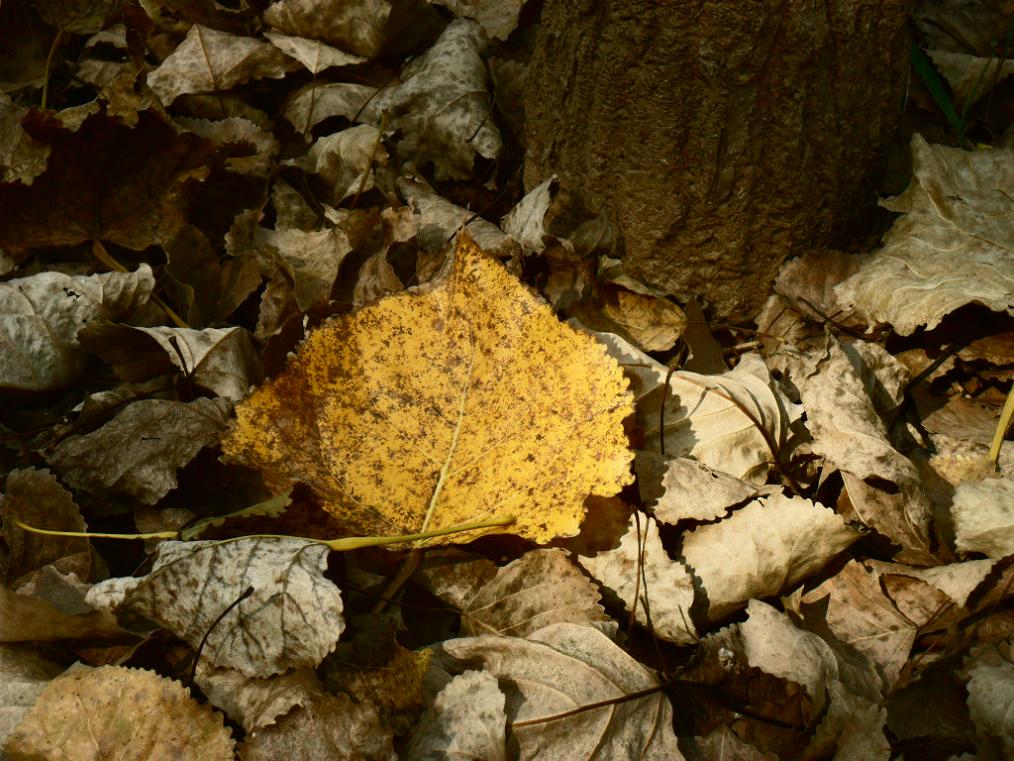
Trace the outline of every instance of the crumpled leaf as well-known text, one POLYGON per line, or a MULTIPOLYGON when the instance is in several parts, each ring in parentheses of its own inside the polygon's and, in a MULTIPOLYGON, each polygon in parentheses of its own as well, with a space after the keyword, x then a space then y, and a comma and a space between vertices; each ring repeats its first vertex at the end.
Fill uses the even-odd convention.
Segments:
POLYGON ((751 600, 748 609, 748 620, 738 625, 743 637, 747 659, 750 665, 774 676, 788 680, 804 687, 814 703, 813 717, 823 715, 805 752, 805 759, 826 756, 836 748, 836 758, 851 759, 881 759, 885 761, 891 757, 889 743, 883 732, 888 712, 876 699, 878 694, 874 685, 867 680, 855 684, 857 673, 845 673, 830 646, 820 637, 796 628, 785 614, 758 600, 751 600))
POLYGON ((143 578, 113 578, 91 588, 85 600, 96 608, 117 612, 130 610, 164 626, 196 649, 207 633, 202 656, 210 666, 235 669, 250 677, 267 677, 290 668, 315 667, 333 648, 344 627, 340 590, 323 576, 328 550, 324 545, 307 540, 243 538, 237 540, 184 542, 166 541, 159 545, 152 571, 143 578), (216 623, 222 613, 250 588, 254 590, 216 623))
POLYGON ((232 402, 238 402, 246 395, 250 386, 261 381, 260 361, 247 332, 241 327, 194 329, 163 326, 155 327, 138 327, 104 324, 87 331, 82 337, 98 356, 113 365, 120 378, 129 382, 137 382, 177 370, 200 387, 232 402))
POLYGON ((71 384, 83 369, 88 353, 78 342, 78 332, 93 321, 120 319, 146 303, 156 285, 151 268, 143 262, 136 271, 129 273, 112 272, 88 276, 73 276, 55 272, 46 272, 0 283, 0 343, 5 359, 0 365, 0 387, 37 391, 51 390, 71 384))
POLYGON ((43 246, 67 246, 100 239, 137 251, 167 242, 185 223, 183 213, 187 181, 205 179, 209 173, 208 162, 220 151, 212 142, 190 132, 180 132, 153 110, 140 111, 135 127, 124 126, 119 120, 97 113, 88 115, 78 129, 71 129, 39 112, 31 112, 22 122, 29 135, 52 148, 46 171, 27 186, 17 183, 0 183, 0 208, 4 208, 4 224, 0 229, 0 247, 15 257, 28 249, 43 246))
POLYGON ((318 231, 306 232, 296 229, 285 229, 269 230, 265 228, 257 228, 254 241, 260 255, 268 261, 281 267, 292 281, 297 306, 302 313, 328 300, 342 262, 352 249, 348 236, 340 227, 330 227, 318 231))
POLYGON ((439 646, 443 652, 462 663, 481 661, 484 672, 497 677, 506 696, 506 712, 510 724, 508 742, 518 747, 520 759, 552 758, 560 761, 583 760, 595 757, 653 759, 683 761, 672 727, 672 709, 666 696, 661 692, 584 711, 553 721, 518 727, 515 723, 550 716, 579 707, 658 686, 658 677, 621 650, 608 636, 591 627, 561 622, 532 633, 528 639, 487 636, 449 640, 439 646))
POLYGON ((319 175, 333 192, 329 202, 336 205, 351 196, 371 190, 374 186, 374 163, 386 164, 388 157, 387 152, 379 142, 380 138, 379 130, 369 125, 358 125, 334 134, 325 136, 316 141, 304 157, 289 162, 307 171, 319 175))
POLYGON ((681 563, 670 558, 663 547, 655 520, 648 516, 640 515, 640 525, 632 515, 627 532, 616 549, 600 553, 594 557, 578 557, 577 561, 596 579, 618 595, 628 612, 636 607, 636 620, 658 637, 682 645, 695 644, 698 640, 696 629, 690 616, 690 611, 695 599, 693 581, 686 567, 681 563))
POLYGON ((178 47, 155 69, 148 74, 147 83, 166 107, 181 95, 195 93, 222 92, 253 79, 268 78, 278 79, 296 67, 296 63, 271 44, 254 38, 235 35, 195 23, 178 47))
POLYGON ((886 428, 874 409, 870 398, 850 359, 837 341, 828 338, 825 348, 814 353, 811 370, 795 380, 807 414, 807 427, 814 439, 812 449, 823 456, 831 466, 842 471, 854 510, 861 521, 903 547, 898 559, 925 562, 930 558, 929 541, 930 505, 921 488, 921 480, 915 466, 889 443, 886 428), (879 481, 888 481, 897 488, 890 492, 875 485, 879 481))
POLYGON ((177 486, 176 471, 191 460, 203 447, 215 444, 226 428, 229 403, 221 399, 200 398, 188 403, 157 399, 144 399, 131 403, 100 428, 90 433, 66 438, 45 455, 46 460, 69 486, 93 494, 118 493, 135 497, 144 504, 153 504, 177 486))
POLYGON ((157 675, 153 672, 112 666, 70 673, 51 682, 8 740, 3 749, 11 761, 35 761, 39 759, 62 759, 66 761, 97 761, 114 758, 130 761, 177 761, 182 758, 200 758, 209 761, 229 761, 233 759, 234 742, 220 715, 197 703, 180 683, 157 675))
POLYGON ((292 124, 296 131, 310 139, 309 134, 312 128, 325 119, 340 116, 350 120, 359 119, 370 121, 377 115, 374 104, 377 88, 353 83, 338 83, 312 82, 293 94, 285 108, 284 116, 292 124))
POLYGON ((887 689, 894 686, 914 644, 918 628, 917 623, 908 619, 884 592, 881 583, 881 574, 857 560, 853 560, 819 586, 805 593, 802 598, 802 612, 811 629, 820 623, 825 624, 839 640, 867 655, 878 667, 887 689))
POLYGON ((18 182, 28 185, 46 169, 51 147, 33 139, 21 125, 22 118, 28 112, 28 108, 16 106, 6 93, 0 92, 0 182, 18 182))
POLYGON ((892 211, 904 212, 884 237, 883 246, 855 274, 835 289, 840 300, 875 321, 889 323, 899 335, 911 335, 920 325, 933 330, 947 314, 966 304, 979 303, 994 311, 1014 314, 1014 227, 1009 224, 1014 205, 1009 189, 1014 183, 1014 151, 1002 148, 970 151, 930 144, 916 133, 912 140, 914 178, 906 192, 881 204, 892 211))
POLYGON ((505 41, 518 26, 518 17, 526 0, 434 0, 435 4, 442 5, 446 7, 457 16, 471 19, 479 23, 487 35, 505 41))
POLYGON ((231 669, 211 669, 205 661, 200 661, 194 680, 210 703, 240 725, 248 733, 253 733, 262 728, 270 725, 295 708, 306 705, 314 693, 323 690, 314 671, 308 668, 292 670, 269 678, 253 678, 231 669))
POLYGON ((0 523, 6 552, 0 553, 0 577, 14 589, 30 574, 50 564, 63 573, 74 573, 81 579, 87 579, 91 563, 89 542, 86 538, 74 537, 48 536, 27 532, 13 523, 19 521, 37 528, 60 531, 86 531, 87 527, 72 496, 48 470, 29 468, 10 472, 7 477, 5 493, 0 504, 0 523))
POLYGON ((267 32, 264 36, 276 47, 288 56, 297 60, 312 73, 316 74, 328 68, 355 65, 367 61, 365 57, 350 54, 319 41, 296 36, 267 32))
POLYGON ((436 179, 470 179, 473 175, 473 164, 477 155, 490 160, 497 157, 502 146, 502 141, 494 120, 490 118, 490 95, 487 89, 487 70, 481 56, 487 45, 482 28, 474 22, 458 19, 449 25, 430 49, 407 65, 402 72, 402 84, 379 93, 375 109, 389 112, 389 130, 403 130, 404 136, 398 144, 398 154, 418 165, 432 163, 436 179))
POLYGON ((683 558, 701 584, 708 597, 710 618, 719 620, 751 599, 772 595, 789 588, 819 570, 837 554, 859 538, 860 534, 830 509, 804 498, 775 495, 752 502, 718 523, 704 525, 684 534, 682 549, 683 558))
POLYGON ((245 143, 254 148, 253 154, 230 157, 225 162, 225 167, 230 171, 240 174, 265 177, 271 172, 273 161, 280 148, 279 142, 270 132, 248 119, 240 117, 232 117, 216 120, 176 117, 174 123, 221 146, 233 146, 245 143))
POLYGON ((497 571, 495 578, 482 586, 463 609, 461 631, 463 635, 495 634, 523 637, 550 624, 564 622, 602 626, 612 623, 600 605, 598 590, 575 566, 562 549, 531 550, 497 571))
POLYGON ((959 484, 955 492, 951 512, 954 524, 957 549, 966 552, 980 552, 991 558, 998 559, 1014 554, 1014 478, 1006 476, 1001 478, 991 478, 983 480, 968 480, 959 484))
POLYGON ((482 671, 466 671, 452 679, 436 697, 433 703, 419 719, 404 757, 408 761, 439 761, 450 758, 470 758, 488 761, 506 761, 506 724, 505 697, 493 675, 482 671))
POLYGON ((655 452, 639 451, 634 459, 642 500, 659 521, 673 525, 682 520, 711 521, 724 516, 729 509, 759 495, 758 489, 752 485, 688 458, 675 458, 664 460, 655 452))
POLYGON ((384 30, 392 9, 388 0, 279 0, 268 7, 264 14, 265 22, 281 32, 295 36, 319 39, 368 59, 379 53, 384 40, 384 30))
POLYGON ((520 243, 525 257, 542 252, 546 246, 544 238, 548 234, 544 227, 544 219, 551 201, 551 186, 556 180, 555 174, 527 193, 502 220, 501 225, 504 232, 512 237, 520 243))
MULTIPOLYGON (((223 442, 223 451, 236 460, 259 468, 273 485, 298 480, 307 483, 327 509, 362 533, 384 535, 437 530, 483 519, 511 516, 516 520, 510 531, 538 542, 577 533, 588 494, 611 495, 629 481, 630 456, 621 422, 631 409, 621 373, 599 344, 559 322, 547 305, 481 251, 467 236, 460 236, 452 268, 440 281, 407 293, 392 295, 313 331, 286 370, 237 407, 237 423, 223 442)), ((482 530, 426 540, 430 543, 460 542, 481 534, 482 530)))
POLYGON ((296 708, 272 724, 249 736, 238 748, 240 761, 276 761, 280 759, 298 759, 302 761, 396 761, 391 731, 380 724, 376 708, 368 703, 356 703, 347 695, 332 695, 322 692, 312 693, 307 704, 296 708))

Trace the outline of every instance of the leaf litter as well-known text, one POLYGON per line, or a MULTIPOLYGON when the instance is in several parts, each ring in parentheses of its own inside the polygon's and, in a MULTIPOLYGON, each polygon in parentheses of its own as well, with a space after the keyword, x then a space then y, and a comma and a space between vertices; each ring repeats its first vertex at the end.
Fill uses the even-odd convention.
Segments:
MULTIPOLYGON (((30 73, 0 97, 0 335, 4 480, 0 516, 0 751, 8 758, 100 758, 119 748, 138 758, 695 758, 889 758, 932 747, 926 759, 1009 757, 1014 744, 1010 719, 1014 524, 1010 445, 987 455, 1013 365, 1010 137, 957 149, 931 131, 911 133, 911 184, 881 204, 899 216, 868 254, 817 251, 785 264, 753 333, 725 326, 624 273, 621 238, 604 214, 569 231, 546 227, 555 181, 519 193, 516 88, 530 22, 518 2, 403 4, 374 0, 283 0, 259 7, 97 3, 81 15, 40 2, 34 27, 62 31, 44 75, 30 73), (354 533, 396 542, 385 550, 357 549, 354 533), (101 537, 141 530, 147 549, 101 537)), ((972 2, 925 0, 914 19, 958 106, 977 119, 1010 74, 1010 60, 992 55, 988 29, 1000 12, 972 2)))

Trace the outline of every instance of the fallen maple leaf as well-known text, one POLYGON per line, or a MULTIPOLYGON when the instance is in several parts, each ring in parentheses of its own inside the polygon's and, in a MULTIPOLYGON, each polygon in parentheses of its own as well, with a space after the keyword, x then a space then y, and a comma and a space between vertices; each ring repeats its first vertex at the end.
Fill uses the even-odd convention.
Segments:
MULTIPOLYGON (((230 457, 261 469, 274 485, 299 480, 308 484, 326 509, 363 532, 386 535, 440 530, 484 519, 514 516, 513 532, 538 542, 578 533, 587 495, 612 495, 630 480, 630 455, 621 422, 632 410, 621 371, 596 341, 559 322, 547 305, 484 253, 466 234, 461 236, 448 274, 433 284, 382 299, 312 332, 286 370, 237 407, 237 422, 222 444, 230 457)), ((482 533, 474 531, 428 542, 465 541, 482 533)))

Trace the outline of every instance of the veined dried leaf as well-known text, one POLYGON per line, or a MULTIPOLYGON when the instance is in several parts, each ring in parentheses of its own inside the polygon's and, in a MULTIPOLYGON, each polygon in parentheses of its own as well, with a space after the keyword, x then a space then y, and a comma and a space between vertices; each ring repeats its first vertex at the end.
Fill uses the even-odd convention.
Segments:
MULTIPOLYGON (((379 300, 312 333, 284 373, 261 388, 237 408, 237 422, 222 446, 227 455, 261 469, 272 483, 305 481, 329 510, 364 533, 385 535, 437 530, 487 518, 514 516, 513 532, 539 542, 577 533, 588 494, 612 495, 630 480, 630 457, 621 423, 631 409, 622 374, 598 343, 560 323, 547 305, 485 254, 466 236, 460 237, 452 269, 440 282, 379 300)), ((431 544, 469 540, 481 531, 427 540, 431 544)))
POLYGON ((51 682, 8 740, 3 749, 11 761, 37 761, 41 759, 60 759, 64 761, 98 761, 115 758, 125 761, 177 761, 182 758, 198 758, 208 761, 232 761, 234 743, 219 714, 193 700, 181 684, 148 671, 106 666, 99 669, 75 672, 58 678, 51 682))
POLYGON ((507 698, 507 718, 513 725, 507 742, 516 743, 523 761, 549 757, 557 761, 586 761, 591 758, 633 758, 662 761, 683 761, 672 727, 672 709, 666 696, 661 692, 580 712, 558 720, 518 727, 519 722, 554 715, 581 706, 627 695, 659 685, 656 676, 617 646, 608 636, 589 626, 561 623, 543 628, 526 639, 494 636, 456 639, 441 644, 443 652, 464 663, 481 660, 485 671, 499 679, 507 698))
POLYGON ((340 590, 323 576, 328 549, 321 544, 305 540, 243 538, 239 540, 182 542, 168 541, 159 544, 153 570, 144 578, 115 578, 93 586, 86 598, 89 604, 108 611, 132 610, 164 626, 196 649, 207 633, 202 657, 212 666, 236 669, 248 676, 267 677, 290 668, 314 667, 333 649, 344 626, 340 590), (254 591, 236 604, 250 587, 254 591), (220 621, 220 615, 234 605, 220 621))
POLYGON ((289 56, 297 60, 307 68, 311 73, 316 74, 328 68, 354 65, 365 62, 366 58, 350 54, 319 41, 302 37, 268 32, 264 35, 273 45, 289 56))

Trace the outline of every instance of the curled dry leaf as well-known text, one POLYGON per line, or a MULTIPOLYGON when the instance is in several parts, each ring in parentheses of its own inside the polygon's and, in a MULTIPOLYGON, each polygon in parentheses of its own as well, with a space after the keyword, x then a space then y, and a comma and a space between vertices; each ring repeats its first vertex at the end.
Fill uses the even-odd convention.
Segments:
POLYGON ((203 660, 199 664, 195 678, 195 682, 213 706, 220 710, 250 733, 274 723, 282 716, 297 707, 306 705, 313 694, 323 690, 313 669, 297 669, 268 678, 257 678, 249 677, 236 670, 210 668, 203 660))
POLYGON ((319 41, 296 36, 268 32, 264 35, 273 45, 290 57, 298 61, 312 73, 316 74, 328 68, 354 65, 364 63, 367 59, 363 57, 350 54, 319 41))
POLYGON ((699 640, 689 612, 695 600, 693 581, 684 564, 670 558, 663 547, 655 520, 642 514, 638 521, 635 516, 631 517, 628 532, 624 535, 618 548, 590 557, 577 557, 578 562, 596 579, 617 594, 628 611, 636 609, 636 620, 654 635, 681 645, 694 644, 699 640))
POLYGON ((1009 222, 1014 206, 1009 189, 1014 183, 1014 150, 1000 148, 972 151, 927 143, 918 133, 912 139, 914 181, 904 193, 881 204, 892 211, 904 212, 884 237, 882 248, 851 277, 835 289, 841 302, 855 308, 872 320, 890 324, 899 335, 911 335, 920 325, 932 330, 945 316, 965 304, 978 303, 998 312, 1014 313, 1014 232, 1009 222))
POLYGON ((347 198, 371 190, 374 186, 373 164, 387 164, 388 154, 381 143, 379 130, 369 125, 358 125, 342 131, 322 137, 313 144, 305 156, 288 162, 308 172, 319 175, 332 191, 330 203, 337 205, 347 198))
POLYGON ((325 119, 338 116, 351 120, 374 121, 374 116, 379 122, 379 114, 373 106, 378 89, 374 87, 351 83, 324 83, 312 82, 293 94, 285 108, 284 116, 292 124, 296 131, 305 136, 309 143, 311 129, 325 119))
POLYGON ((493 675, 480 671, 466 671, 452 679, 436 697, 432 704, 419 719, 404 757, 408 761, 439 761, 450 758, 471 758, 486 761, 506 761, 506 724, 505 697, 493 675))
POLYGON ((750 484, 688 458, 675 458, 664 461, 657 452, 641 451, 636 454, 635 464, 642 500, 649 506, 651 514, 663 523, 675 524, 682 520, 710 521, 723 516, 733 507, 759 495, 758 489, 750 484))
POLYGON ((551 186, 556 180, 555 174, 527 193, 501 221, 501 226, 504 232, 512 237, 520 243, 524 255, 529 256, 542 252, 545 248, 544 237, 548 235, 543 223, 551 200, 551 186))
POLYGON ((250 677, 267 677, 290 668, 314 667, 333 649, 344 626, 340 592, 325 576, 327 547, 307 540, 244 538, 239 540, 182 542, 169 541, 159 544, 153 570, 143 578, 115 578, 93 586, 85 599, 96 608, 115 612, 128 610, 161 624, 196 649, 207 634, 202 656, 211 666, 235 669, 250 677), (251 587, 253 592, 239 600, 251 587), (220 621, 220 615, 234 605, 220 621))
POLYGON ((297 306, 302 313, 328 300, 342 262, 352 249, 348 236, 340 227, 331 227, 308 233, 297 229, 270 230, 258 227, 254 234, 254 241, 259 255, 264 259, 262 267, 270 271, 275 265, 280 266, 292 282, 297 306))
POLYGON ((69 486, 97 495, 112 493, 133 496, 145 504, 154 504, 177 486, 176 471, 189 462, 203 447, 215 445, 226 428, 229 403, 222 399, 200 398, 188 403, 156 399, 144 399, 131 403, 98 430, 82 435, 70 436, 45 455, 46 460, 69 486))
POLYGON ((28 185, 45 170, 50 152, 50 147, 33 139, 21 125, 22 117, 28 112, 28 108, 16 106, 6 93, 0 93, 0 182, 18 182, 28 185))
POLYGON ((391 3, 386 0, 279 0, 269 6, 264 14, 264 21, 278 31, 295 36, 319 39, 360 56, 372 57, 378 54, 384 41, 384 30, 392 9, 391 3))
POLYGON ((766 597, 787 589, 819 570, 835 556, 859 538, 859 533, 831 510, 807 499, 776 494, 750 503, 718 523, 701 526, 684 535, 682 551, 684 560, 699 580, 709 602, 708 612, 712 620, 719 620, 754 598, 766 597))
POLYGON ((253 79, 266 78, 280 78, 296 67, 296 63, 271 44, 254 38, 235 35, 198 24, 193 24, 183 41, 159 66, 148 74, 147 83, 166 107, 181 95, 195 93, 221 92, 253 79))
POLYGON ((182 758, 198 758, 208 761, 232 761, 234 743, 219 714, 197 703, 180 683, 148 671, 106 666, 98 669, 74 672, 53 680, 7 741, 3 749, 11 761, 35 761, 39 759, 61 759, 65 761, 97 761, 114 758, 130 761, 177 761, 182 758))
POLYGON ((0 344, 4 353, 4 361, 0 365, 0 387, 33 391, 51 390, 68 385, 76 379, 87 359, 87 350, 79 344, 78 332, 93 321, 119 319, 147 302, 155 284, 151 268, 142 263, 136 272, 126 273, 113 272, 88 276, 73 276, 55 272, 45 272, 0 284, 0 344))
POLYGON ((462 635, 492 634, 523 637, 550 624, 565 622, 611 627, 612 622, 601 607, 597 589, 576 567, 562 549, 533 550, 498 570, 495 577, 483 586, 462 610, 462 635))
POLYGON ((174 123, 221 146, 230 146, 245 144, 253 148, 253 155, 244 155, 227 158, 225 162, 225 168, 238 174, 265 177, 271 172, 273 161, 280 148, 278 140, 267 130, 246 118, 234 117, 218 120, 200 119, 184 117, 175 117, 174 123))
MULTIPOLYGON (((273 484, 302 480, 315 492, 325 508, 363 533, 386 535, 438 530, 484 519, 513 516, 511 531, 538 542, 577 533, 588 494, 612 495, 630 480, 630 457, 621 423, 631 408, 622 374, 597 342, 560 323, 548 306, 483 253, 468 236, 460 237, 451 270, 438 283, 385 298, 313 331, 283 374, 263 386, 237 408, 237 421, 222 445, 231 458, 259 468, 273 484)), ((482 530, 427 540, 430 544, 467 541, 482 530)))
POLYGON ((24 531, 13 522, 18 521, 38 528, 60 531, 86 531, 87 527, 72 496, 48 470, 28 469, 11 471, 7 476, 5 490, 0 507, 0 522, 6 553, 0 553, 0 578, 15 589, 30 574, 50 564, 61 572, 74 573, 81 579, 87 579, 90 566, 90 546, 87 539, 78 537, 45 536, 24 531))
POLYGON ((528 639, 487 636, 449 640, 441 645, 443 652, 462 663, 481 661, 484 671, 498 679, 506 696, 506 714, 511 725, 507 742, 518 745, 520 759, 552 758, 561 761, 584 761, 590 758, 629 758, 683 761, 672 727, 672 708, 662 691, 576 713, 554 720, 516 727, 518 722, 547 718, 572 709, 658 687, 658 677, 628 655, 606 635, 591 627, 561 622, 532 633, 528 639))

